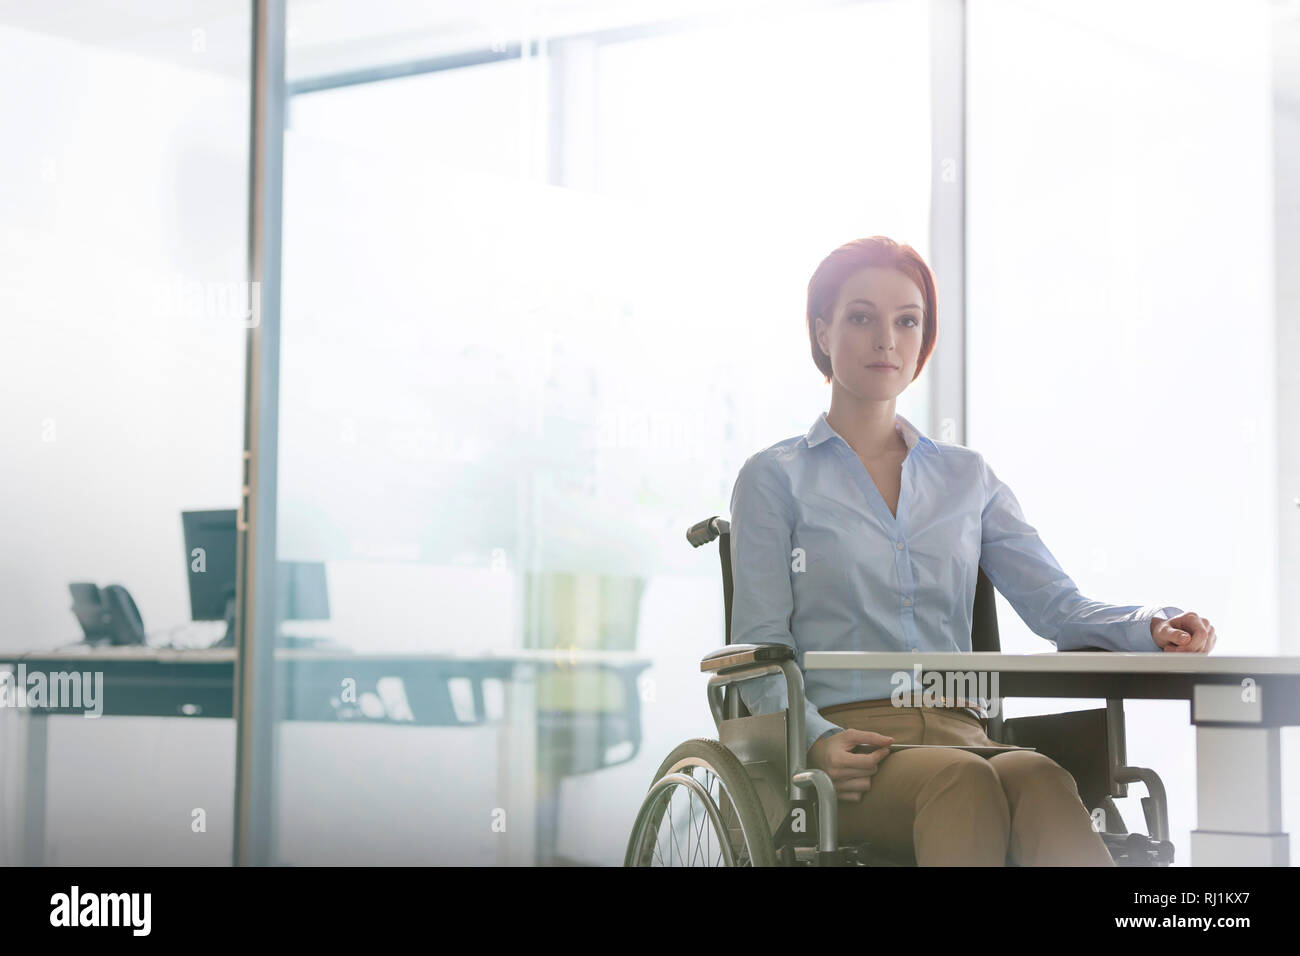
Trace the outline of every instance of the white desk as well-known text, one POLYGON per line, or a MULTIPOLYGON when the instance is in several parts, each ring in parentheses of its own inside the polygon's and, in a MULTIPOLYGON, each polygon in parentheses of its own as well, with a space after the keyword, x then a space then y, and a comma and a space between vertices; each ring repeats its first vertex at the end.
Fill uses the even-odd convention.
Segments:
POLYGON ((1110 699, 1188 699, 1191 723, 1196 727, 1197 767, 1197 829, 1191 833, 1191 861, 1194 866, 1289 866, 1289 840, 1282 828, 1280 727, 1300 725, 1300 658, 1210 656, 1168 652, 1142 653, 1066 652, 1020 655, 995 653, 809 652, 804 656, 804 669, 858 669, 912 672, 917 664, 923 672, 996 672, 1000 697, 1037 697, 1110 699))

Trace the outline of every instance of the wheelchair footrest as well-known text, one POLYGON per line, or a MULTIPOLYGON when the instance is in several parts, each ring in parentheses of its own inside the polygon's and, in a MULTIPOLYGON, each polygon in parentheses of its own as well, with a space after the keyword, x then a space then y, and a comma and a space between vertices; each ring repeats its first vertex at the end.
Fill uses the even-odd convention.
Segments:
POLYGON ((846 865, 858 865, 874 867, 904 867, 914 865, 914 863, 901 859, 892 854, 886 853, 866 843, 847 845, 841 849, 845 858, 846 865))
POLYGON ((1174 858, 1174 845, 1168 841, 1160 841, 1140 833, 1118 834, 1101 832, 1101 835, 1117 864, 1125 866, 1145 866, 1171 863, 1174 858))

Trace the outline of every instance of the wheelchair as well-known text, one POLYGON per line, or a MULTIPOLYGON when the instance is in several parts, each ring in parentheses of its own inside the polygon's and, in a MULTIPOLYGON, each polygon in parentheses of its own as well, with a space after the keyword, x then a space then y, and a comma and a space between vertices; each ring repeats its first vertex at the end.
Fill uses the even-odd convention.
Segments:
MULTIPOLYGON (((803 676, 792 648, 783 644, 731 644, 732 591, 729 522, 715 515, 690 527, 686 538, 694 548, 718 539, 723 577, 726 645, 704 656, 700 671, 710 675, 706 692, 719 739, 692 738, 677 746, 661 764, 637 813, 625 854, 625 866, 916 866, 914 856, 903 857, 863 842, 842 844, 837 838, 837 799, 831 779, 823 770, 807 767, 803 676), (779 673, 786 681, 788 709, 777 713, 750 715, 736 684, 779 673)), ((1167 803, 1163 783, 1151 769, 1126 766, 1123 700, 1115 698, 1100 709, 1002 719, 1000 704, 986 731, 994 742, 1037 748, 1071 773, 1113 860, 1120 866, 1169 866, 1175 851, 1168 839, 1167 803), (1140 800, 1149 833, 1129 833, 1114 801, 1133 783, 1144 784, 1147 794, 1140 800)), ((981 569, 974 600, 972 650, 1000 651, 993 586, 981 569)))

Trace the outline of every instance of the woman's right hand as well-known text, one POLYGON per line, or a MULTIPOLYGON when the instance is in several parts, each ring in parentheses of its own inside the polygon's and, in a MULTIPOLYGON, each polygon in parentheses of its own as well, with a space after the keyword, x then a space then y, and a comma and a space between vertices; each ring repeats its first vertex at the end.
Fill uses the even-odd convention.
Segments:
POLYGON ((865 792, 870 789, 871 779, 890 752, 888 746, 894 738, 868 731, 847 728, 815 742, 808 752, 808 766, 826 771, 833 783, 839 800, 860 802, 865 792), (863 745, 879 748, 866 753, 854 753, 853 749, 863 745))

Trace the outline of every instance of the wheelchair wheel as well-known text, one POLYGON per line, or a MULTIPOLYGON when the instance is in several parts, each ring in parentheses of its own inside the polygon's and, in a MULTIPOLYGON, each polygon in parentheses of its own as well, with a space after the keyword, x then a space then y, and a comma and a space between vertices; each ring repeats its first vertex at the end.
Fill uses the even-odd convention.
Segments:
POLYGON ((777 866, 777 861, 764 809, 746 770, 730 750, 716 740, 691 739, 678 746, 661 765, 637 815, 625 858, 625 866, 777 866))

